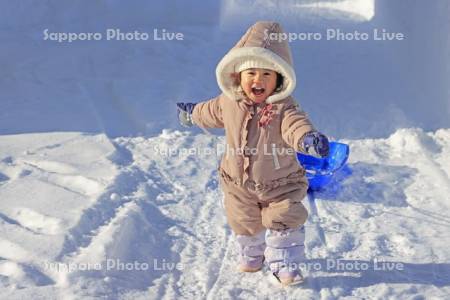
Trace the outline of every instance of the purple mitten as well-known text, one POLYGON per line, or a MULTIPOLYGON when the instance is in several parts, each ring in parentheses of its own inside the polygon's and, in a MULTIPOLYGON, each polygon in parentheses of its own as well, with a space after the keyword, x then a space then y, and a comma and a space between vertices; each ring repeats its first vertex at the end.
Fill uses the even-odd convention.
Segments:
POLYGON ((304 149, 307 154, 318 157, 324 157, 328 156, 329 152, 329 142, 327 137, 321 133, 319 132, 313 131, 305 134, 301 140, 302 141, 300 146, 304 149))
POLYGON ((192 113, 196 104, 197 103, 185 103, 181 102, 176 104, 178 109, 178 118, 180 122, 180 124, 186 127, 190 127, 194 125, 194 124, 192 120, 192 113))

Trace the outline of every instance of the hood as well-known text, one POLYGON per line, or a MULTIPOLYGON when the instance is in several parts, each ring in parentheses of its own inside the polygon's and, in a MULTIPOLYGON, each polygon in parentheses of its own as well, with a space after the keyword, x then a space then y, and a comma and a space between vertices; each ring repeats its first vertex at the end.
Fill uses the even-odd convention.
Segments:
POLYGON ((216 75, 218 84, 222 91, 228 98, 240 101, 243 97, 242 91, 236 83, 236 67, 247 61, 260 61, 261 65, 268 66, 273 70, 281 74, 284 77, 282 89, 266 99, 266 103, 273 103, 281 100, 291 95, 296 85, 296 78, 293 66, 292 55, 286 38, 282 40, 278 38, 284 32, 281 26, 275 22, 260 21, 251 26, 238 42, 222 59, 219 63, 216 69, 216 75), (276 39, 271 40, 267 37, 271 34, 276 34, 276 39))

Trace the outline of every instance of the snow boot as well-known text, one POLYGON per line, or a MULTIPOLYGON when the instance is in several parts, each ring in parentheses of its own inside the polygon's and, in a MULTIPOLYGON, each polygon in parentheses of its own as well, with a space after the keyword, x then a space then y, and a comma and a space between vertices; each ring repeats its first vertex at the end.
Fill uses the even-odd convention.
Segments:
POLYGON ((301 228, 281 230, 277 231, 268 229, 266 235, 266 242, 267 246, 265 252, 265 256, 272 274, 282 286, 288 286, 302 283, 304 279, 301 273, 300 265, 305 259, 304 247, 305 235, 304 226, 299 227, 301 228))
POLYGON ((273 275, 276 279, 283 287, 295 285, 300 284, 304 282, 304 279, 302 275, 300 270, 296 270, 294 271, 279 271, 275 273, 272 273, 273 275))
POLYGON ((236 237, 239 247, 239 254, 240 258, 239 265, 239 271, 244 272, 256 272, 262 269, 264 261, 265 239, 265 231, 253 236, 237 235, 236 237))

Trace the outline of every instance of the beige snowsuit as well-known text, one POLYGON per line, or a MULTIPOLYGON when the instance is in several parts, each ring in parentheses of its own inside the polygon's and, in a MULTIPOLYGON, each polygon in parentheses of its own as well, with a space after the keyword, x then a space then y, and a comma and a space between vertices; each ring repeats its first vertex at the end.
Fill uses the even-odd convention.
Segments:
POLYGON ((298 227, 306 221, 307 212, 301 202, 305 197, 308 185, 304 170, 297 161, 295 151, 303 151, 299 144, 300 139, 305 133, 315 130, 305 114, 290 95, 295 86, 295 74, 292 68, 292 58, 287 42, 269 41, 263 38, 272 32, 279 33, 283 32, 279 24, 271 22, 258 22, 249 29, 233 49, 229 51, 218 65, 216 73, 223 94, 211 100, 197 104, 192 115, 193 122, 200 127, 209 128, 224 128, 226 136, 226 149, 219 168, 221 183, 225 197, 225 206, 228 222, 235 233, 241 235, 255 235, 267 228, 278 230, 298 227), (273 64, 273 68, 284 77, 283 88, 268 98, 264 104, 255 104, 245 96, 236 83, 233 76, 235 65, 240 62, 255 58, 273 64), (270 110, 271 118, 267 125, 260 125, 260 121, 267 117, 266 112, 270 110))

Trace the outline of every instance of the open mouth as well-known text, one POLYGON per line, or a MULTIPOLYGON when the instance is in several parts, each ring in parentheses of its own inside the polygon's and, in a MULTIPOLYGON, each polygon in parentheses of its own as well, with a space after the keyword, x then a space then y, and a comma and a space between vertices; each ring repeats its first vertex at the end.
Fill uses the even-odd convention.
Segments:
POLYGON ((264 94, 265 90, 264 88, 260 87, 253 87, 252 89, 252 93, 257 96, 264 94))

